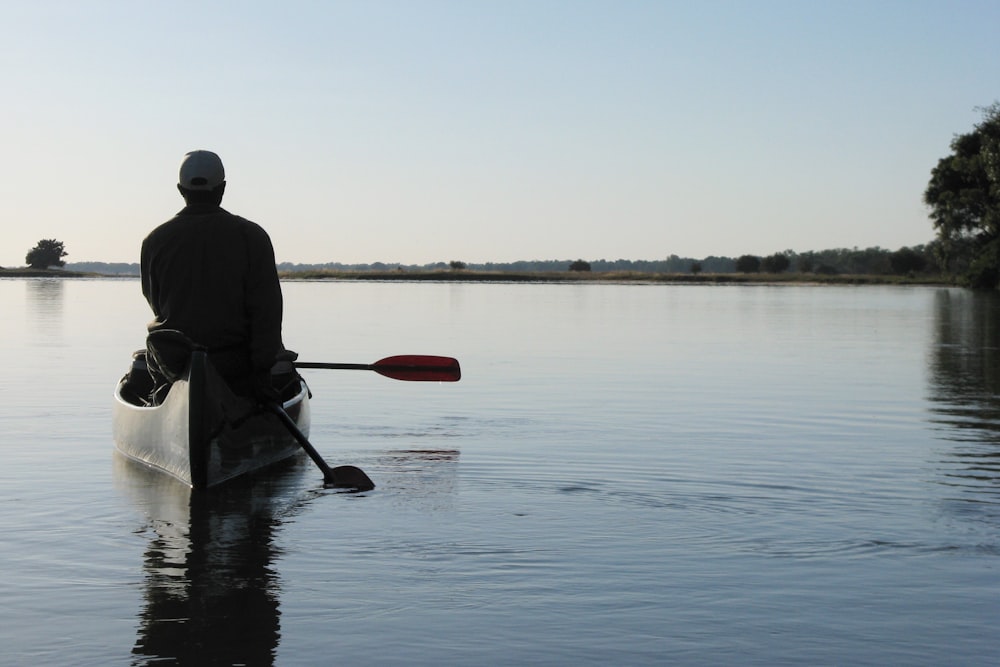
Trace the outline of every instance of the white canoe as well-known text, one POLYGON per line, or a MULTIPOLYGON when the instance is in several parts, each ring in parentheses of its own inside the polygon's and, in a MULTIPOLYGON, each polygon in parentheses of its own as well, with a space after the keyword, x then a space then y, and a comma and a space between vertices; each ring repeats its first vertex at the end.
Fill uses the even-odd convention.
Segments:
MULTIPOLYGON (((116 387, 112 414, 114 444, 124 455, 169 474, 195 489, 206 489, 257 471, 298 455, 303 450, 298 442, 276 415, 261 411, 252 401, 234 394, 212 366, 204 352, 195 350, 184 378, 174 383, 160 406, 137 406, 123 398, 124 378, 116 387)), ((298 392, 283 404, 285 410, 304 435, 308 435, 310 422, 309 389, 300 379, 298 392)))

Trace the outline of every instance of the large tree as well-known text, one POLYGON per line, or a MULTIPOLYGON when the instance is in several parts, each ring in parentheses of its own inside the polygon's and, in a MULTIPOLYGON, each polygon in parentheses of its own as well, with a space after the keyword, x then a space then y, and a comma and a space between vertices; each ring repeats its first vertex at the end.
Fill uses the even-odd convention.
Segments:
POLYGON ((745 273, 760 273, 761 261, 760 257, 753 255, 742 255, 736 260, 735 267, 738 272, 745 273))
POLYGON ((26 262, 31 268, 38 269, 45 269, 52 266, 62 267, 66 264, 61 258, 67 255, 63 242, 52 239, 42 239, 26 255, 26 262))
POLYGON ((777 253, 763 258, 760 265, 762 270, 767 273, 772 273, 779 274, 784 272, 790 267, 791 261, 787 253, 777 253))
POLYGON ((945 266, 956 272, 964 272, 972 287, 1000 287, 1000 101, 989 106, 981 109, 983 117, 970 133, 955 136, 951 143, 952 154, 941 159, 933 170, 923 200, 931 209, 930 216, 936 229, 945 266))

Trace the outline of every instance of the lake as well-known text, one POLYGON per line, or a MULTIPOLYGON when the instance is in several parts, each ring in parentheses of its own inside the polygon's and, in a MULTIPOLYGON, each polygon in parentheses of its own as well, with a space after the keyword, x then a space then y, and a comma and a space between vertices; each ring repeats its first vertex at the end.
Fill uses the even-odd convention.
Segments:
POLYGON ((151 318, 136 280, 1 279, 3 471, 0 481, 0 661, 3 665, 326 664, 419 665, 988 665, 996 662, 1000 611, 1000 295, 930 287, 734 286, 575 284, 437 284, 390 282, 285 282, 285 342, 305 361, 368 363, 396 353, 457 356, 464 372, 460 383, 406 383, 362 371, 303 370, 314 393, 311 441, 332 465, 357 464, 378 486, 363 495, 327 490, 309 459, 219 493, 197 494, 114 455, 110 425, 111 392, 151 318))

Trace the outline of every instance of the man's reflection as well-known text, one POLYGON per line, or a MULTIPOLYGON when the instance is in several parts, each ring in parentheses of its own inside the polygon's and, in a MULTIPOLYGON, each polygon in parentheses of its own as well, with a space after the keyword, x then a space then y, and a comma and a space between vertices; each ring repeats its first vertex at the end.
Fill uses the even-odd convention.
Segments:
POLYGON ((295 504, 282 494, 282 484, 287 491, 290 472, 235 483, 218 491, 194 493, 165 475, 154 473, 121 458, 116 464, 128 477, 122 482, 147 514, 151 538, 144 557, 145 586, 137 640, 133 649, 135 664, 248 665, 273 665, 280 636, 279 610, 280 580, 274 566, 277 553, 274 540, 282 505, 295 504))

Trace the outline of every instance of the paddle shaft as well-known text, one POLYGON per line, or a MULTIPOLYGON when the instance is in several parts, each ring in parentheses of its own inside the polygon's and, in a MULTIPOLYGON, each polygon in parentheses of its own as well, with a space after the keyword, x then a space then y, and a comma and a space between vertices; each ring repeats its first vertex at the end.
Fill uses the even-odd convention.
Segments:
POLYGON ((374 365, 370 364, 338 363, 316 362, 294 362, 295 368, 310 369, 322 369, 345 370, 374 370, 374 365))
POLYGON ((283 408, 277 404, 271 404, 270 408, 279 418, 297 441, 323 473, 325 480, 332 481, 333 477, 333 471, 318 452, 311 444, 295 423, 283 408))
POLYGON ((399 380, 410 381, 456 382, 461 378, 461 369, 458 361, 454 358, 428 355, 399 355, 385 358, 370 364, 314 362, 294 362, 297 369, 327 369, 370 370, 384 376, 399 380))
POLYGON ((292 419, 282 407, 275 402, 268 406, 273 413, 278 416, 288 430, 299 443, 319 469, 323 472, 325 485, 340 487, 353 487, 361 491, 367 491, 373 489, 375 485, 362 470, 354 466, 339 466, 335 468, 331 468, 311 444, 292 419))

